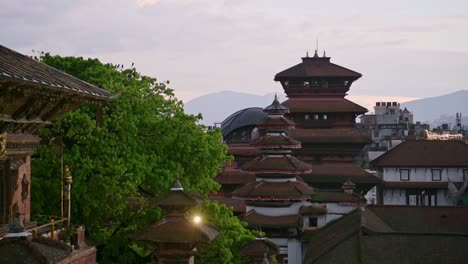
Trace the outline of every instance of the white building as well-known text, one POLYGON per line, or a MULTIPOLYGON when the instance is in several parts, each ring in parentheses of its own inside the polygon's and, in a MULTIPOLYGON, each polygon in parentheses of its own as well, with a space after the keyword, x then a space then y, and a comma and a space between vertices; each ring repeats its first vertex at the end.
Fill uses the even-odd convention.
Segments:
POLYGON ((407 205, 430 206, 450 206, 457 205, 461 198, 466 195, 465 190, 468 183, 468 145, 460 141, 451 141, 407 140, 387 152, 370 163, 377 169, 377 176, 383 180, 383 184, 378 189, 377 193, 378 203, 386 205, 407 205))

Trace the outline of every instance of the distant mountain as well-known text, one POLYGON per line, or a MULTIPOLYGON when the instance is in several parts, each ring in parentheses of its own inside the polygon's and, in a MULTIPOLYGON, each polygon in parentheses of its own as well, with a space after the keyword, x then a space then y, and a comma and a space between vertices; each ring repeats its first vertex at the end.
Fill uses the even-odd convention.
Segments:
MULTIPOLYGON (((196 115, 201 112, 204 118, 201 123, 205 125, 212 125, 216 122, 221 122, 231 114, 239 110, 250 107, 264 107, 270 105, 274 98, 274 93, 261 96, 252 94, 229 91, 223 91, 221 92, 213 93, 198 97, 186 103, 184 107, 186 113, 196 115)), ((278 94, 279 100, 284 102, 285 98, 285 94, 278 94)))
MULTIPOLYGON (((468 125, 466 117, 468 117, 468 90, 463 90, 442 96, 419 99, 410 101, 412 98, 408 97, 368 96, 347 96, 346 98, 369 109, 372 113, 372 108, 376 101, 394 101, 401 102, 402 107, 406 107, 413 112, 415 121, 420 121, 431 124, 431 126, 447 123, 455 124, 455 113, 461 112, 463 116, 462 123, 468 125)), ((195 114, 202 113, 204 118, 201 123, 207 125, 212 125, 216 122, 221 122, 230 115, 235 112, 248 107, 264 107, 270 104, 274 97, 274 93, 263 95, 258 95, 229 91, 222 91, 198 97, 186 103, 184 107, 186 113, 195 114)), ((280 101, 286 100, 285 94, 278 94, 280 101)))
MULTIPOLYGON (((440 96, 420 99, 400 104, 404 107, 413 112, 414 120, 433 124, 448 123, 455 124, 455 113, 461 112, 463 116, 468 116, 468 90, 461 90, 453 93, 440 96)), ((462 118, 465 122, 466 118, 462 118)), ((466 122, 464 125, 468 125, 466 122)))

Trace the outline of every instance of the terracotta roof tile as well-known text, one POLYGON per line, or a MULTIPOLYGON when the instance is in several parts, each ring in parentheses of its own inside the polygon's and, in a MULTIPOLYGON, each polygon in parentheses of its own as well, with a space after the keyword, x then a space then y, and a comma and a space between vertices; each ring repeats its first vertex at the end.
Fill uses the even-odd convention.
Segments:
POLYGON ((407 140, 388 151, 370 163, 374 166, 383 167, 387 166, 404 167, 438 167, 468 167, 468 145, 460 141, 455 140, 451 141, 419 140, 407 140))
POLYGON ((282 104, 290 109, 290 111, 294 113, 298 112, 317 113, 323 112, 327 113, 344 112, 364 113, 368 111, 367 109, 361 106, 346 99, 342 98, 291 98, 282 103, 282 104))
POLYGON ((26 56, 0 45, 0 80, 11 81, 17 83, 21 83, 33 87, 39 87, 56 90, 69 92, 74 94, 78 94, 100 100, 108 100, 112 95, 107 91, 79 79, 26 56))
POLYGON ((250 227, 271 228, 278 228, 299 227, 302 225, 302 216, 298 214, 291 215, 273 216, 259 214, 254 210, 247 212, 243 217, 242 215, 242 220, 247 222, 250 227))
POLYGON ((259 128, 274 129, 282 129, 293 128, 295 127, 295 123, 283 116, 279 117, 268 117, 259 121, 257 124, 258 129, 259 128))
POLYGON ((323 57, 305 57, 307 58, 302 58, 303 62, 276 74, 274 79, 277 81, 290 78, 303 78, 326 77, 347 77, 355 80, 363 76, 359 73, 338 65, 331 63, 329 57, 321 58, 323 57))
POLYGON ((213 179, 220 184, 246 184, 255 181, 255 175, 254 173, 246 172, 238 170, 225 169, 213 179))
POLYGON ((274 148, 287 149, 300 148, 302 144, 298 141, 293 139, 288 136, 284 135, 265 135, 251 142, 251 145, 256 147, 259 148, 274 148))
POLYGON ((182 217, 178 218, 165 219, 149 225, 142 230, 130 235, 129 234, 129 239, 155 242, 176 243, 191 241, 195 243, 200 242, 208 242, 215 238, 220 233, 214 226, 203 224, 199 224, 195 225, 190 221, 182 217))
POLYGON ((243 256, 259 257, 263 257, 265 253, 269 256, 273 255, 277 255, 279 253, 279 249, 277 245, 269 240, 264 238, 261 239, 257 238, 255 239, 250 241, 244 245, 241 249, 240 254, 243 256))
POLYGON ((281 155, 262 155, 250 161, 243 165, 241 169, 244 171, 259 173, 276 173, 295 174, 299 174, 308 173, 312 170, 312 166, 306 163, 301 161, 293 156, 281 155))
POLYGON ((468 207, 447 207, 443 206, 431 207, 403 206, 369 206, 367 210, 370 210, 390 226, 394 230, 397 232, 424 233, 451 233, 468 234, 468 207))
POLYGON ((314 189, 303 182, 299 181, 275 182, 256 181, 243 186, 233 192, 232 194, 234 198, 249 200, 308 200, 313 192, 314 194, 314 189))
POLYGON ((227 207, 231 207, 233 208, 233 212, 238 213, 243 213, 247 210, 246 209, 245 201, 243 200, 233 198, 221 197, 211 197, 209 198, 211 201, 215 201, 219 203, 219 204, 223 204, 227 206, 227 207))

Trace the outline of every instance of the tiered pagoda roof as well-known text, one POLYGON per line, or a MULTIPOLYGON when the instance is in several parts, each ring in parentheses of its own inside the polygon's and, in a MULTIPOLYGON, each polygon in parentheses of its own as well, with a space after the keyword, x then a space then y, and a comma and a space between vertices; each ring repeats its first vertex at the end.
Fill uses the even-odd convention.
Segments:
POLYGON ((331 113, 348 112, 362 114, 367 112, 367 109, 359 105, 344 98, 340 97, 311 98, 309 97, 303 97, 299 98, 293 98, 289 99, 282 103, 282 105, 288 107, 291 112, 319 113, 331 113))
POLYGON ((269 215, 263 215, 258 213, 254 210, 250 210, 241 218, 248 223, 250 227, 257 228, 293 228, 302 226, 302 216, 298 214, 290 215, 273 216, 269 215))
POLYGON ((295 200, 297 201, 310 199, 310 195, 314 193, 314 189, 305 183, 298 180, 294 181, 278 182, 268 182, 263 180, 259 181, 252 182, 234 191, 232 194, 233 198, 248 200, 268 200, 277 201, 281 200, 286 201, 295 200))
POLYGON ((293 156, 287 155, 261 155, 253 160, 246 163, 242 168, 243 171, 258 173, 266 173, 270 174, 274 173, 289 174, 301 174, 310 173, 312 170, 312 166, 306 163, 301 161, 293 156))
POLYGON ((258 138, 251 142, 251 146, 252 145, 258 148, 268 148, 291 149, 300 148, 302 143, 298 141, 293 139, 288 136, 282 134, 280 135, 265 135, 258 138))
POLYGON ((302 63, 300 63, 276 74, 274 80, 276 81, 287 80, 297 78, 309 78, 332 77, 345 77, 356 80, 363 76, 359 73, 341 66, 334 64, 330 62, 330 57, 322 56, 324 57, 319 57, 316 50, 314 57, 309 57, 307 56, 302 58, 302 63))

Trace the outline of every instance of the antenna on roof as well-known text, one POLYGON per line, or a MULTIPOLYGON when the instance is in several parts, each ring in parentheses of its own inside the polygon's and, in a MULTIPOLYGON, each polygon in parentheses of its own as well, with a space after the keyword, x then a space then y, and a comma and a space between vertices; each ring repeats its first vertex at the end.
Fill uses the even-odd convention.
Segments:
POLYGON ((316 51, 320 50, 319 49, 319 39, 317 34, 316 43, 316 51))

